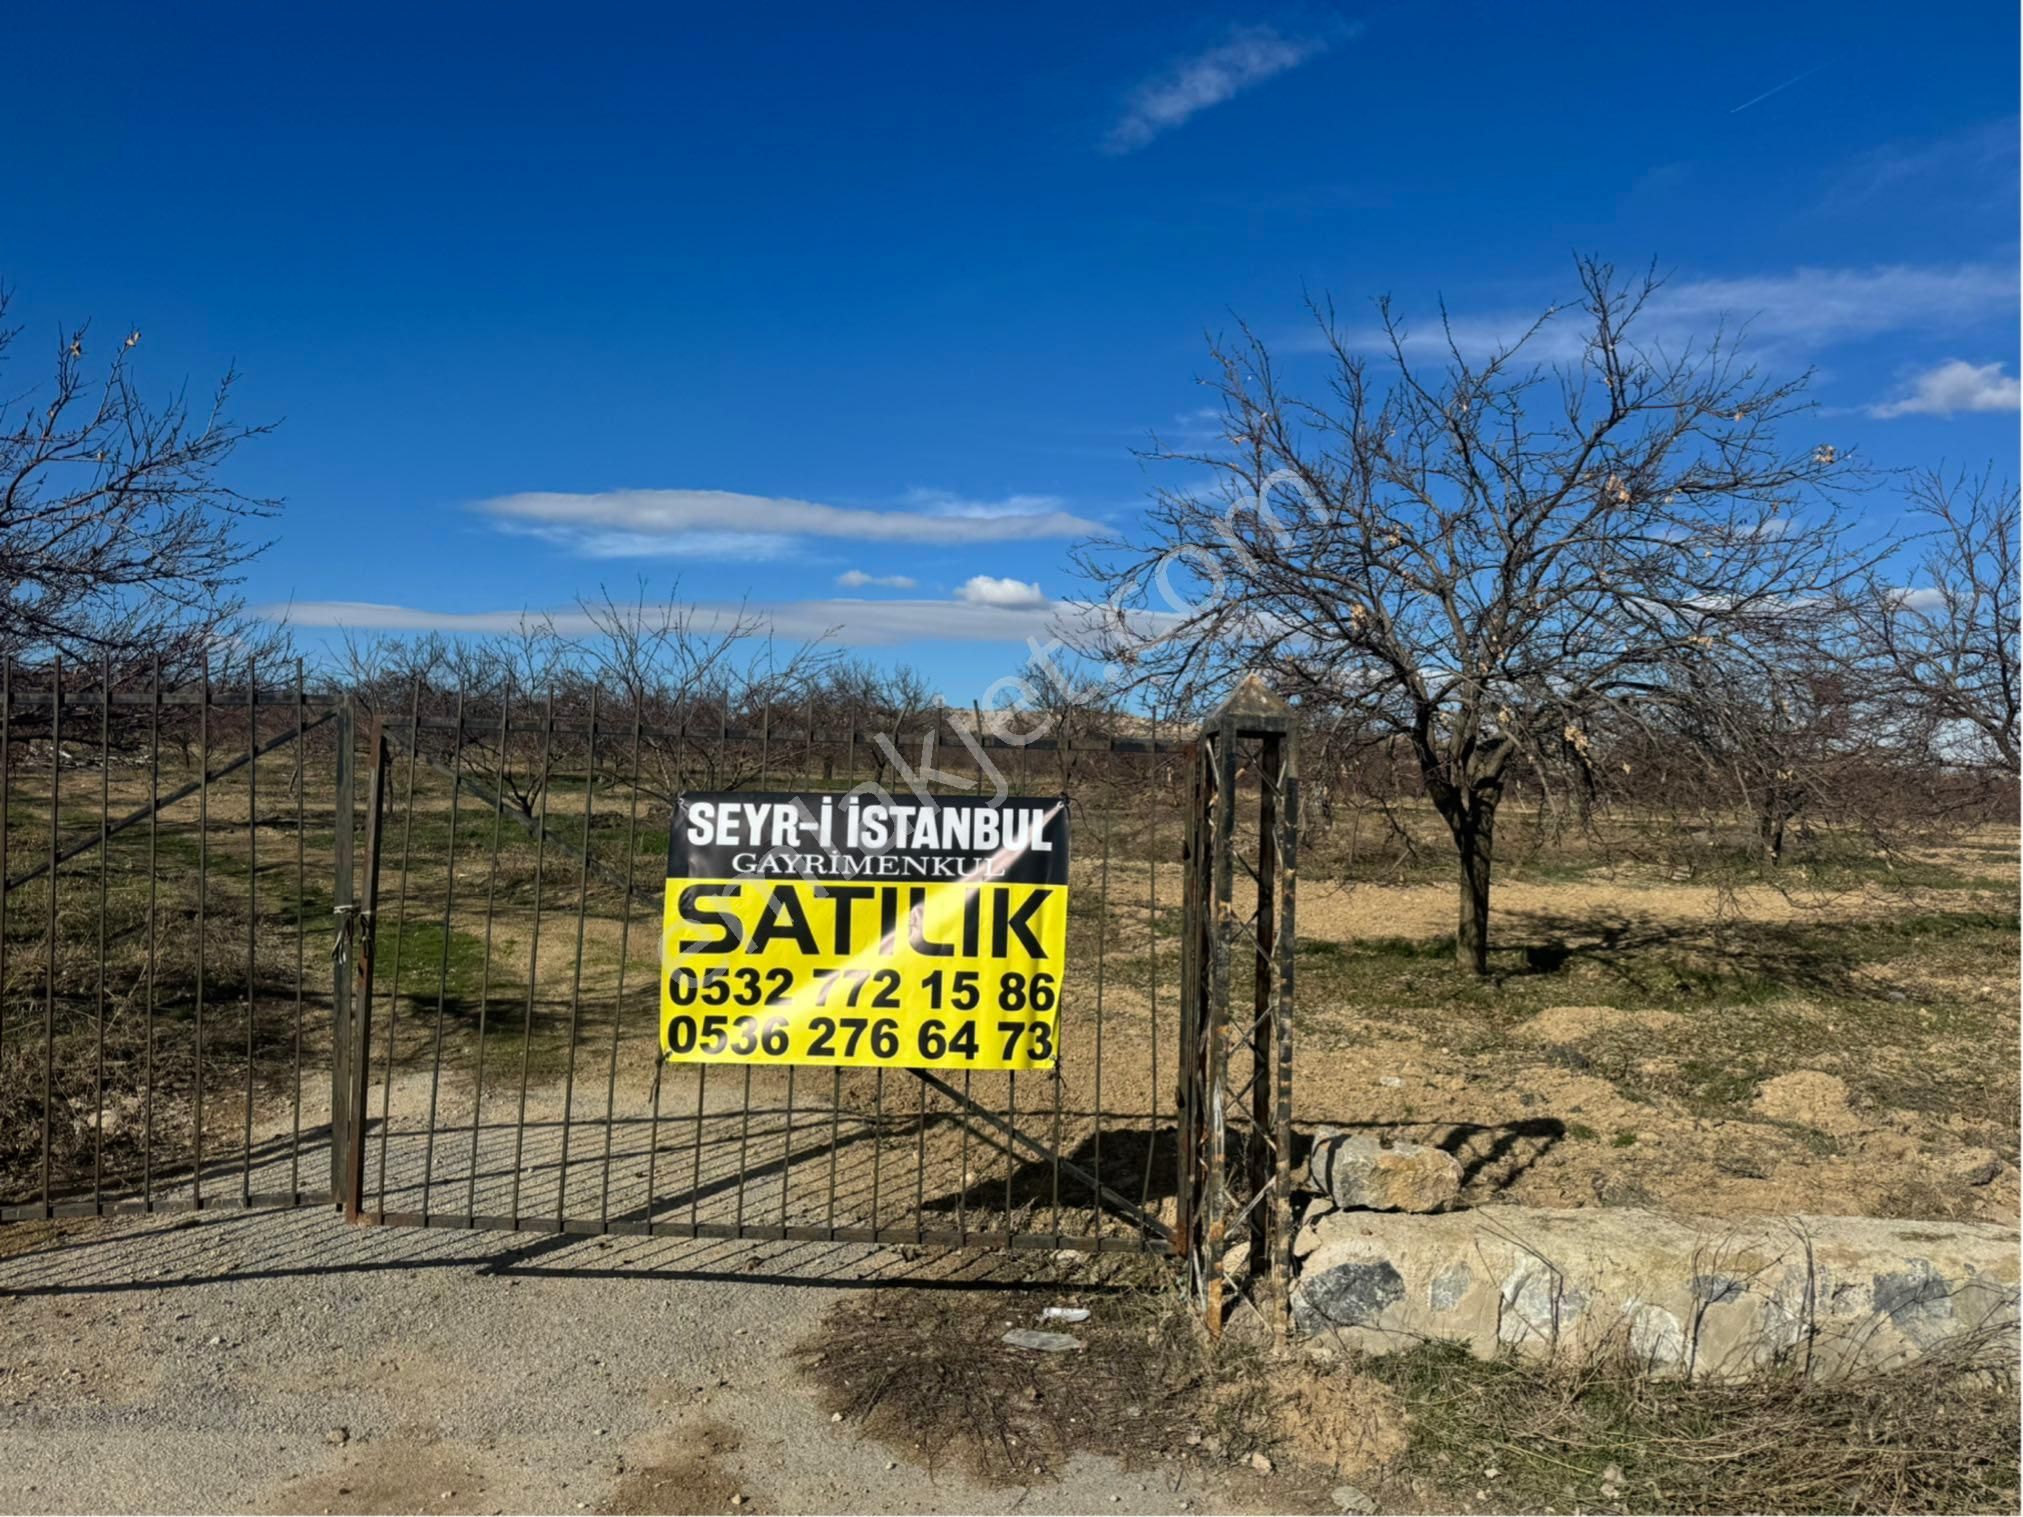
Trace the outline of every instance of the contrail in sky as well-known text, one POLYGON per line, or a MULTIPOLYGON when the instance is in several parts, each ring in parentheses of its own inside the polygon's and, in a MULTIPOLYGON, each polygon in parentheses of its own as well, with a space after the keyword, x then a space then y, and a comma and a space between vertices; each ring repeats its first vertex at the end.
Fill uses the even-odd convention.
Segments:
POLYGON ((1757 96, 1732 109, 1730 114, 1737 114, 1813 76, 1829 65, 1822 63, 1777 85, 1757 96))

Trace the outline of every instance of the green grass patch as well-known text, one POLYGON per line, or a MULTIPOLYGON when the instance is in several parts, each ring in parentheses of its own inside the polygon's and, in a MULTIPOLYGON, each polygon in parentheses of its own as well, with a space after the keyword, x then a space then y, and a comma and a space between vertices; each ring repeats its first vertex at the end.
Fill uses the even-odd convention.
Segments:
POLYGON ((375 966, 375 980, 391 993, 396 984, 405 1002, 418 1007, 434 1007, 439 995, 459 1008, 474 1007, 484 983, 485 949, 482 937, 451 927, 446 937, 441 923, 409 921, 403 924, 382 921, 378 942, 383 957, 375 966))

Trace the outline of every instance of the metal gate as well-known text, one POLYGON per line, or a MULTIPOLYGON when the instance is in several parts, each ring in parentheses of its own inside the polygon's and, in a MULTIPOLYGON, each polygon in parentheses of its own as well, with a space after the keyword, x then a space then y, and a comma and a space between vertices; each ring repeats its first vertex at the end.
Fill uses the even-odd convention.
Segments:
POLYGON ((338 908, 350 929, 339 943, 337 1165, 339 1196, 355 1219, 392 1225, 691 1237, 1169 1252, 1175 1235, 1176 1131, 1169 1104, 1178 1066, 1172 985, 1160 983, 1172 939, 1182 798, 1178 747, 1158 739, 1014 745, 981 733, 971 712, 892 742, 851 728, 732 726, 727 712, 658 727, 588 691, 532 701, 417 696, 406 713, 377 715, 362 734, 360 885, 338 908), (1070 891, 1070 972, 1062 996, 1059 1071, 1023 1074, 663 1065, 658 1056, 658 956, 668 814, 683 788, 836 789, 868 781, 967 794, 1069 793, 1080 844, 1070 891))
MULTIPOLYGON (((1242 1187, 1223 1161, 1229 953, 1234 800, 1258 782, 1216 738, 1210 784, 1171 734, 1015 743, 992 735, 979 713, 936 711, 899 739, 767 705, 743 722, 718 698, 672 712, 580 685, 540 694, 413 687, 399 711, 243 675, 236 685, 118 689, 109 672, 82 684, 54 668, 35 681, 0 674, 0 1137, 0 1220, 188 1208, 336 1203, 359 1223, 524 1231, 1194 1254, 1205 1298, 1210 1243, 1254 1219, 1283 1245, 1290 974, 1256 979, 1275 1073, 1258 1085, 1242 1187), (668 816, 683 789, 847 789, 865 782, 931 792, 1069 795, 1076 829, 1058 1071, 1038 1074, 669 1066, 658 1059, 658 955, 668 816), (1254 1168, 1276 1143, 1269 1203, 1254 1168), (1185 1001, 1169 965, 1185 945, 1185 1001)), ((1291 874, 1290 727, 1279 721, 1272 742, 1261 880, 1291 874)), ((1256 918, 1256 933, 1290 942, 1290 884, 1256 918)))

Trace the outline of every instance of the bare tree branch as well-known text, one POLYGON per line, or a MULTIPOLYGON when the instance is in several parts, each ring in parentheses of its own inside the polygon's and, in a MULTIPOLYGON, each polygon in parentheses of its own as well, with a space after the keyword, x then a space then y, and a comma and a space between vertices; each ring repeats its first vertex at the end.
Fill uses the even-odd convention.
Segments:
MULTIPOLYGON (((54 655, 97 665, 110 659, 119 677, 139 676, 159 656, 166 680, 187 679, 205 654, 280 656, 286 635, 246 618, 237 590, 243 568, 267 543, 244 535, 247 525, 276 514, 279 502, 246 495, 225 482, 221 472, 240 444, 270 429, 233 423, 227 411, 237 376, 227 372, 204 403, 194 406, 182 390, 155 404, 143 399, 130 363, 142 336, 138 329, 111 343, 105 362, 94 366, 95 338, 81 325, 60 334, 50 378, 0 401, 0 654, 38 660, 54 655)), ((0 288, 0 367, 11 357, 20 331, 4 325, 9 292, 0 288)))

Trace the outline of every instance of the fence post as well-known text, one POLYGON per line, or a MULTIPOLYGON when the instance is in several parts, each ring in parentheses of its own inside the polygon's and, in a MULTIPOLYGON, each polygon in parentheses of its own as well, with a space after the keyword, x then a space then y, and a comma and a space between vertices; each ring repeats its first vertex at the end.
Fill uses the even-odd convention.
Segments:
POLYGON ((333 1203, 343 1204, 349 1142, 349 1051, 354 859, 356 740, 354 696, 346 692, 338 705, 334 811, 333 922, 335 937, 332 951, 333 997, 330 1111, 331 1153, 330 1193, 333 1203))
POLYGON ((1283 1340, 1288 1328, 1290 1275, 1291 1055, 1295 869, 1298 816, 1296 737, 1291 707, 1251 675, 1203 723, 1192 754, 1191 808, 1186 845, 1186 924, 1183 944, 1180 1204, 1189 1291, 1211 1334, 1222 1332, 1232 1260, 1240 1259, 1243 1289, 1283 1340), (1256 884, 1248 913, 1239 908, 1235 886, 1239 873, 1256 884), (1232 996, 1232 979, 1248 971, 1250 996, 1232 996))
POLYGON ((364 1175, 365 1136, 369 1118, 371 1013, 384 810, 390 770, 390 748, 380 716, 373 716, 367 742, 373 768, 368 787, 362 899, 351 917, 352 973, 346 1055, 349 1084, 345 1094, 347 1140, 342 1193, 347 1221, 361 1222, 364 1175))

